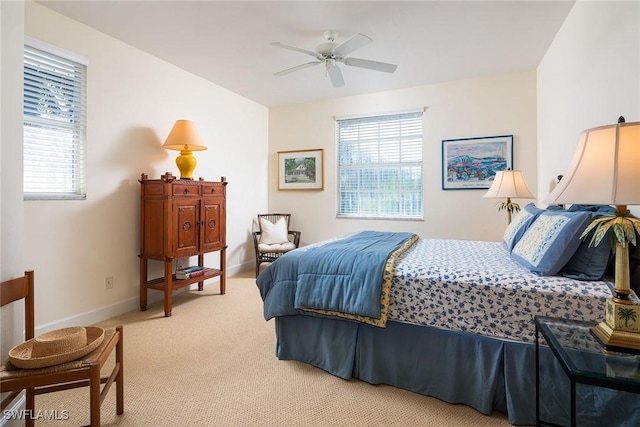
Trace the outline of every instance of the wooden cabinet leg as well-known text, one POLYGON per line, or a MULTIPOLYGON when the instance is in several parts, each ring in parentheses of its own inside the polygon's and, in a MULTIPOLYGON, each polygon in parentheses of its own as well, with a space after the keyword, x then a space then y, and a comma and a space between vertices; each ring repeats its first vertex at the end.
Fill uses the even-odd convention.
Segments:
POLYGON ((165 285, 164 294, 164 307, 165 317, 170 317, 172 309, 172 291, 173 283, 172 272, 173 260, 169 259, 164 262, 165 267, 164 270, 165 285))
POLYGON ((222 273, 220 277, 220 295, 224 295, 226 291, 226 250, 227 246, 224 246, 220 251, 220 269, 222 273))
MULTIPOLYGON (((204 254, 199 254, 198 257, 198 265, 200 266, 204 266, 204 254)), ((198 284, 198 289, 199 291, 203 291, 204 287, 204 281, 199 281, 198 284)))
POLYGON ((140 311, 146 311, 147 307, 147 288, 145 284, 147 280, 147 259, 140 258, 140 311))

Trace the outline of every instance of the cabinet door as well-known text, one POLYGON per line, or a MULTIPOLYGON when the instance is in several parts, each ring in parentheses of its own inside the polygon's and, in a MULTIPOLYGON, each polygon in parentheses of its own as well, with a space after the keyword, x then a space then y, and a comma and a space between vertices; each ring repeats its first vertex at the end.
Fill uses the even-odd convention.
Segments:
POLYGON ((199 228, 198 223, 200 203, 199 198, 191 197, 176 197, 174 200, 174 213, 176 232, 176 244, 174 250, 174 257, 180 258, 197 254, 199 250, 199 228))
POLYGON ((203 240, 202 250, 205 252, 220 250, 224 243, 224 223, 225 219, 224 210, 224 199, 218 198, 203 198, 202 214, 203 240))

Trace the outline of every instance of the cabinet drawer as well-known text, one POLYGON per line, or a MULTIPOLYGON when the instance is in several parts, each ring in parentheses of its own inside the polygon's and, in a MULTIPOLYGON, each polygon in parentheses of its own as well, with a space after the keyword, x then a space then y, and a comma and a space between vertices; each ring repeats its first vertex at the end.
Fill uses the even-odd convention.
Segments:
POLYGON ((163 196, 165 188, 164 183, 160 182, 150 181, 145 181, 142 186, 143 196, 163 196))
POLYGON ((202 189, 203 187, 203 191, 202 195, 204 196, 215 195, 222 195, 223 193, 223 185, 221 184, 203 184, 202 189))
POLYGON ((199 194, 199 186, 197 185, 181 184, 174 184, 173 189, 173 194, 174 196, 185 195, 191 195, 198 196, 199 194))

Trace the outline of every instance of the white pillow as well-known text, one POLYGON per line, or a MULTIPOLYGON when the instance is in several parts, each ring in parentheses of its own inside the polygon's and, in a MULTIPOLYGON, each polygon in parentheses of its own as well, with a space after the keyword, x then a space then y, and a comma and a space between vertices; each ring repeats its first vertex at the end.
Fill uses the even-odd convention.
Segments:
POLYGON ((261 234, 260 239, 260 243, 265 244, 282 244, 288 242, 288 233, 287 224, 285 218, 281 218, 274 224, 269 221, 259 217, 260 223, 261 234))

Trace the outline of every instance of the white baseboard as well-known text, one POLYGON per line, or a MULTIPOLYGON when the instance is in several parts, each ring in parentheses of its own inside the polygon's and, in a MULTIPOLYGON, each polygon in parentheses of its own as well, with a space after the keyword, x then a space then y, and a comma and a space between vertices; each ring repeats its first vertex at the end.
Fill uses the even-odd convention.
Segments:
MULTIPOLYGON (((47 332, 53 330, 66 327, 82 325, 92 325, 117 316, 139 309, 139 297, 133 297, 126 300, 83 313, 72 316, 42 325, 37 326, 35 333, 39 335, 47 332)), ((231 268, 227 268, 227 276, 231 276, 239 273, 252 267, 252 263, 245 263, 231 268)), ((160 302, 164 299, 161 292, 149 292, 148 301, 149 304, 160 302)), ((174 295, 178 295, 182 292, 189 290, 197 290, 197 283, 187 287, 174 291, 174 295)), ((219 279, 208 281, 204 286, 217 286, 219 279)))

